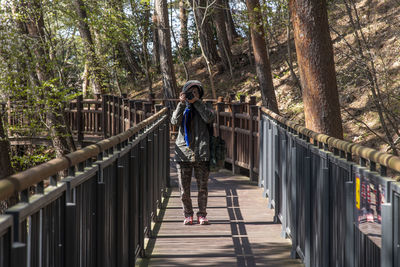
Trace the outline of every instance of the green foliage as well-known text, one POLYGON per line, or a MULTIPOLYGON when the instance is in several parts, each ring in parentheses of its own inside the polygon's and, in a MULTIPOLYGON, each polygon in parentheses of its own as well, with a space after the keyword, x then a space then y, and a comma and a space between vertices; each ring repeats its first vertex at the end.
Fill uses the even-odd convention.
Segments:
POLYGON ((238 100, 239 101, 241 96, 244 95, 247 97, 248 96, 248 92, 237 92, 235 96, 236 100, 238 100))
POLYGON ((48 161, 54 158, 55 158, 55 152, 52 150, 47 149, 42 146, 38 146, 40 147, 35 148, 29 153, 24 153, 21 155, 16 155, 12 156, 11 161, 12 166, 15 172, 20 172, 40 164, 48 161))

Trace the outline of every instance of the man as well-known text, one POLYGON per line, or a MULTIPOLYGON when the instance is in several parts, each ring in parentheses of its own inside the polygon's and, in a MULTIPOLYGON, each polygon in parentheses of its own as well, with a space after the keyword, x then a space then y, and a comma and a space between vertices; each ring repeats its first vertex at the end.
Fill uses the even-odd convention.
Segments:
POLYGON ((208 224, 207 214, 206 210, 208 193, 209 165, 210 156, 209 139, 209 124, 213 122, 215 118, 215 113, 201 99, 204 93, 202 85, 198 80, 187 81, 180 94, 180 100, 175 111, 173 113, 170 124, 179 125, 179 132, 176 140, 175 149, 175 159, 177 166, 181 199, 185 216, 184 225, 193 225, 193 210, 190 192, 191 179, 193 170, 197 182, 198 190, 198 202, 199 210, 197 213, 197 222, 202 225, 208 224))

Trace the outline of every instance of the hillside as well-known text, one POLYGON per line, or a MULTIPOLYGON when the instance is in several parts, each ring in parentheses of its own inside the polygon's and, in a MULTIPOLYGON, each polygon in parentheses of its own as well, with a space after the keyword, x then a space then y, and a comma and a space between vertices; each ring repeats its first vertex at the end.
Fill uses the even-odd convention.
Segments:
MULTIPOLYGON (((373 103, 368 82, 354 52, 357 46, 354 31, 351 25, 344 5, 339 1, 334 1, 330 5, 329 17, 334 48, 338 87, 341 106, 344 131, 346 140, 363 144, 384 151, 389 148, 376 134, 383 137, 383 130, 373 103)), ((357 9, 363 33, 373 58, 377 74, 379 84, 385 98, 392 102, 391 107, 400 106, 400 5, 397 0, 382 1, 374 0, 363 0, 357 2, 357 9)), ((284 116, 304 122, 303 107, 302 100, 298 89, 290 77, 290 73, 285 61, 287 50, 286 33, 283 29, 281 34, 277 38, 280 46, 271 45, 269 48, 274 82, 279 108, 284 116)), ((218 73, 218 69, 214 67, 214 78, 218 96, 224 96, 234 92, 238 96, 242 94, 248 95, 255 95, 260 101, 260 93, 257 88, 258 83, 254 67, 250 63, 247 56, 248 48, 248 40, 238 39, 231 49, 236 59, 233 78, 230 77, 229 72, 218 73)), ((186 62, 191 79, 197 79, 205 83, 206 97, 211 97, 208 75, 204 62, 201 57, 195 57, 186 62)), ((185 83, 185 73, 181 64, 176 64, 177 79, 179 88, 185 83)), ((157 97, 162 98, 160 77, 156 77, 154 87, 157 97)), ((295 71, 298 76, 293 38, 291 44, 295 71)), ((394 140, 399 139, 397 135, 393 134, 394 140)), ((396 108, 393 112, 400 112, 396 108)))

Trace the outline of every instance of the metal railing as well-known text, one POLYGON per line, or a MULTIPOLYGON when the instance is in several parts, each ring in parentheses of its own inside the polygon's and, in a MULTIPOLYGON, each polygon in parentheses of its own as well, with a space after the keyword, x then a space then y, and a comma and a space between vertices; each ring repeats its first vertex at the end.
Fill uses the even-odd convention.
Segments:
MULTIPOLYGON (((214 134, 223 138, 227 146, 227 161, 235 174, 244 169, 248 171, 251 180, 258 181, 269 201, 268 207, 275 209, 275 221, 282 222, 282 236, 292 238, 292 257, 301 257, 308 266, 400 266, 400 184, 387 175, 400 172, 400 158, 365 147, 313 132, 297 123, 286 119, 266 109, 257 107, 253 96, 247 104, 242 96, 238 102, 208 100, 215 108, 217 116, 214 125, 214 134)), ((119 134, 161 107, 155 103, 163 101, 155 98, 150 101, 136 100, 128 100, 118 97, 106 96, 101 100, 77 100, 70 103, 69 114, 74 133, 95 134, 106 136, 119 134)), ((135 141, 130 136, 130 159, 135 158, 140 153, 140 161, 132 161, 124 170, 134 170, 133 177, 139 177, 160 169, 149 167, 144 159, 153 154, 147 151, 158 148, 162 143, 151 142, 152 137, 147 136, 147 141, 135 141)), ((42 180, 53 175, 45 172, 40 180, 28 178, 22 184, 20 179, 0 183, 0 196, 9 188, 8 192, 21 191, 22 199, 26 199, 28 186, 39 183, 37 188, 43 189, 42 180)), ((91 193, 94 189, 89 186, 80 188, 89 192, 79 196, 89 195, 93 197, 83 200, 92 204, 81 209, 78 217, 92 209, 99 209, 98 199, 102 185, 96 185, 95 194, 91 193)), ((11 242, 13 222, 9 217, 0 217, 0 235, 3 239, 0 244, 11 242)), ((47 166, 56 166, 57 170, 66 169, 72 164, 80 166, 85 160, 78 162, 67 157, 68 161, 50 161, 47 166)), ((135 225, 134 243, 142 239, 144 230, 143 225, 148 225, 149 219, 135 225)), ((162 158, 157 163, 163 165, 161 174, 168 175, 168 155, 163 153, 170 148, 163 147, 162 158)), ((177 131, 164 119, 161 137, 169 140, 167 133, 177 131)), ((119 159, 109 161, 108 177, 118 172, 119 159)), ((92 238, 101 234, 104 241, 105 232, 99 233, 96 229, 96 234, 85 239, 85 246, 96 243, 92 238)), ((98 255, 80 255, 77 259, 94 259, 89 261, 100 263, 98 255)), ((38 219, 31 214, 21 222, 27 225, 34 224, 25 220, 30 216, 31 221, 43 220, 43 215, 38 219)), ((65 192, 72 192, 70 188, 75 188, 75 182, 65 182, 65 192)), ((8 252, 10 247, 0 247, 3 255, 16 255, 8 252)), ((101 224, 100 229, 114 228, 115 222, 105 225, 101 224)), ((133 213, 147 214, 138 205, 133 213)), ((118 148, 118 143, 113 136, 108 142, 114 142, 114 150, 118 148)), ((14 242, 12 251, 18 251, 19 242, 14 242)), ((62 193, 69 200, 76 196, 69 193, 62 193)), ((135 191, 136 197, 143 199, 143 195, 135 191)), ((105 252, 105 244, 100 244, 101 252, 105 252)), ((146 182, 134 182, 141 184, 138 188, 142 188, 146 182)), ((62 211, 64 215, 69 210, 67 206, 62 211)), ((95 171, 99 177, 101 167, 95 171)), ((141 242, 136 248, 143 249, 141 242)), ((37 177, 35 172, 29 177, 37 177)), ((104 152, 107 148, 93 154, 104 152)), ((25 239, 19 243, 27 244, 25 239)), ((134 134, 136 140, 140 135, 134 134)), ((179 101, 172 99, 167 101, 179 101)), ((99 183, 93 180, 93 184, 99 183)), ((131 244, 129 250, 131 255, 131 244)))
POLYGON ((307 266, 400 266, 400 223, 400 184, 387 175, 388 171, 394 174, 400 172, 400 158, 365 147, 313 132, 262 107, 260 126, 260 176, 259 183, 269 200, 269 207, 275 209, 275 220, 282 222, 282 236, 292 238, 292 256, 302 258, 307 266), (359 163, 354 162, 358 159, 359 163))
POLYGON ((169 182, 169 125, 167 109, 165 108, 129 129, 117 135, 69 154, 62 158, 55 159, 25 171, 0 180, 0 201, 17 194, 19 202, 5 211, 6 215, 0 215, 0 266, 133 266, 137 256, 144 253, 144 237, 151 234, 151 223, 157 215, 157 209, 161 203, 162 195, 169 182), (68 170, 68 177, 57 181, 57 173, 68 170))

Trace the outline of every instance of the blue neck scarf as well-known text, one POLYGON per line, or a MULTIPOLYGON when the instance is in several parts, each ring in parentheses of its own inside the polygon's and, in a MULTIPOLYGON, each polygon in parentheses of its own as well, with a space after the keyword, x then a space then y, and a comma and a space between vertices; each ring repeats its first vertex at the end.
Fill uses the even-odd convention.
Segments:
POLYGON ((188 104, 185 109, 183 115, 182 126, 184 129, 184 136, 186 143, 186 144, 189 148, 190 141, 190 137, 191 131, 190 127, 192 116, 192 106, 189 104, 188 104))

